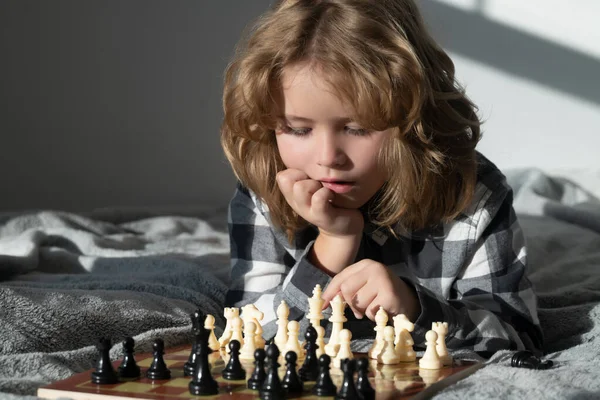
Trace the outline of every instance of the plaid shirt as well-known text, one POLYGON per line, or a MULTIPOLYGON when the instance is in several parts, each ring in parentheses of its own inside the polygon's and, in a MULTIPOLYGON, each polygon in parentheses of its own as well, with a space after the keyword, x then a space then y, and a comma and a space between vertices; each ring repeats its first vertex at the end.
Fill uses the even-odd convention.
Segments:
MULTIPOLYGON (((536 298, 526 274, 526 250, 524 237, 512 206, 512 191, 502 173, 486 158, 478 154, 478 181, 471 205, 457 218, 448 224, 394 238, 367 221, 357 259, 370 259, 383 263, 396 274, 415 286, 422 312, 416 321, 412 336, 417 347, 423 347, 425 334, 435 320, 448 322, 447 346, 451 349, 471 349, 485 356, 502 349, 529 349, 539 353, 542 346, 542 335, 537 315, 536 298)), ((251 191, 239 184, 230 204, 228 220, 231 244, 231 286, 226 299, 227 306, 240 306, 253 302, 265 315, 262 323, 266 339, 274 335, 277 330, 275 309, 284 299, 290 308, 290 319, 300 320, 303 330, 307 326, 308 300, 316 283, 326 287, 331 278, 308 261, 308 254, 318 234, 317 227, 311 226, 296 234, 295 245, 290 245, 284 233, 271 225, 267 208, 251 191)), ((347 307, 345 328, 351 329, 354 339, 373 338, 375 324, 366 318, 357 320, 347 307)))

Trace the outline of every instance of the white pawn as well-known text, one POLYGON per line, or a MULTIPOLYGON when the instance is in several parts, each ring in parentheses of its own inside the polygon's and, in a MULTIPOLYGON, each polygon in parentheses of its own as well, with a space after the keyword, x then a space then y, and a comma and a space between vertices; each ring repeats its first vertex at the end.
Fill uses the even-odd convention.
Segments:
POLYGON ((280 354, 285 355, 289 351, 294 351, 297 356, 297 360, 300 360, 304 358, 304 352, 300 344, 298 337, 299 337, 299 323, 293 320, 288 322, 288 340, 284 348, 284 351, 280 354))
POLYGON ((255 323, 256 327, 255 343, 257 348, 265 348, 265 341, 262 336, 263 330, 260 322, 264 317, 264 313, 259 310, 254 304, 247 304, 241 308, 242 314, 241 318, 242 318, 244 324, 249 321, 255 323))
POLYGON ((368 353, 369 358, 373 359, 377 359, 382 350, 384 346, 385 341, 384 340, 383 331, 387 324, 389 318, 387 312, 382 308, 384 307, 380 307, 375 316, 376 327, 374 329, 376 332, 376 336, 372 346, 368 353))
POLYGON ((393 317, 395 334, 395 350, 401 362, 412 362, 416 360, 416 354, 413 348, 414 342, 410 334, 414 329, 414 324, 410 322, 404 314, 399 314, 393 317))
POLYGON ((218 341, 214 332, 215 324, 215 319, 213 315, 209 314, 207 314, 204 323, 204 328, 209 330, 210 332, 208 340, 208 344, 210 349, 214 351, 218 351, 221 347, 219 341, 218 341))
MULTIPOLYGON (((243 347, 244 343, 242 328, 243 322, 241 318, 240 317, 236 317, 231 320, 231 336, 229 342, 233 340, 237 340, 240 344, 241 347, 242 345, 243 347)), ((226 353, 229 354, 231 350, 230 349, 228 345, 226 348, 226 353)))
POLYGON ((320 322, 323 318, 322 310, 324 302, 322 295, 322 291, 321 287, 318 283, 313 290, 313 296, 310 298, 308 298, 309 308, 309 312, 306 317, 314 327, 320 326, 320 322))
POLYGON ((335 367, 340 368, 341 360, 346 359, 352 359, 354 358, 353 354, 351 350, 351 341, 352 335, 349 329, 343 329, 339 335, 339 349, 336 356, 333 361, 335 367))
POLYGON ((274 342, 279 349, 284 349, 287 343, 288 337, 288 326, 289 308, 284 300, 282 300, 276 311, 278 319, 276 323, 278 326, 277 332, 274 338, 274 342))
POLYGON ((436 332, 438 336, 437 340, 436 349, 439 357, 443 364, 447 366, 452 365, 452 358, 449 354, 446 345, 445 337, 446 337, 448 330, 448 322, 432 322, 432 329, 436 332))
POLYGON ((222 335, 218 340, 222 348, 227 346, 231 338, 232 330, 231 322, 235 317, 239 317, 239 308, 233 307, 226 307, 224 310, 224 316, 226 319, 226 325, 222 335))
POLYGON ((436 348, 437 333, 433 330, 429 330, 425 335, 426 341, 426 348, 425 352, 423 356, 419 361, 419 367, 425 369, 442 369, 442 364, 437 353, 436 348))
POLYGON ((325 354, 325 339, 324 341, 325 334, 325 328, 321 326, 316 326, 318 327, 314 327, 317 332, 317 339, 316 343, 318 347, 316 351, 317 360, 322 354, 325 354))
POLYGON ((380 364, 386 365, 390 365, 399 364, 400 360, 396 352, 394 345, 394 327, 390 326, 386 326, 383 331, 384 341, 384 345, 382 350, 377 359, 380 364))
POLYGON ((239 356, 240 360, 254 360, 254 353, 257 348, 255 339, 256 333, 256 323, 249 321, 244 324, 244 337, 245 341, 240 351, 239 356))

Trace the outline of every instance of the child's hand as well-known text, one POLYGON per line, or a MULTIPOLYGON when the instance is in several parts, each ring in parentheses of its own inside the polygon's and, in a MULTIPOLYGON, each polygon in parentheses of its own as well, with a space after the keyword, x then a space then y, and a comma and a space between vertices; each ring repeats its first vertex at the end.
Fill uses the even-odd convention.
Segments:
POLYGON ((318 227, 321 233, 337 237, 341 237, 361 234, 364 227, 364 221, 362 215, 358 209, 347 209, 336 207, 332 204, 335 196, 334 192, 322 186, 320 182, 309 178, 308 174, 296 169, 287 169, 278 173, 276 179, 281 191, 289 205, 303 218, 310 223, 318 227))
POLYGON ((390 272, 386 266, 378 262, 368 259, 364 259, 340 271, 331 281, 322 295, 325 302, 323 307, 326 308, 331 300, 340 292, 344 300, 353 311, 355 316, 360 319, 365 315, 371 320, 375 320, 375 315, 381 305, 390 316, 405 314, 411 321, 415 321, 420 313, 420 305, 414 288, 397 276, 390 272))

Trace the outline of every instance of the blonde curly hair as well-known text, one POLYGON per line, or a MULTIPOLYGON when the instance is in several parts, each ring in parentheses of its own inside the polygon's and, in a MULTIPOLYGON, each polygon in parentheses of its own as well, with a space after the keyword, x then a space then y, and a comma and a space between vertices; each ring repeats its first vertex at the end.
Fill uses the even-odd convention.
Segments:
POLYGON ((456 218, 470 203, 477 179, 476 146, 480 138, 480 121, 476 113, 477 109, 456 81, 453 62, 428 34, 418 8, 412 0, 284 0, 278 2, 254 24, 238 46, 235 56, 225 71, 223 103, 224 119, 221 130, 221 142, 226 156, 240 182, 255 193, 269 208, 271 221, 286 232, 289 238, 308 224, 292 210, 279 190, 275 180, 276 174, 285 168, 278 152, 275 136, 281 114, 282 74, 286 67, 301 62, 308 62, 319 67, 339 96, 354 108, 356 121, 366 128, 377 130, 392 129, 392 135, 380 153, 380 163, 388 178, 378 194, 377 202, 370 210, 374 223, 391 231, 400 228, 406 231, 420 229, 456 218))

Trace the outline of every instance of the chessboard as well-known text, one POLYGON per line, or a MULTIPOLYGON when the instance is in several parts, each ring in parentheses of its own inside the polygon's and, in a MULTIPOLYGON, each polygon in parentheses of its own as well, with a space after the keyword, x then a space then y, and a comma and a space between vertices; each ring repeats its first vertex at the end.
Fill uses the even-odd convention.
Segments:
MULTIPOLYGON (((141 369, 141 377, 133 380, 120 378, 117 384, 94 384, 91 380, 92 370, 80 373, 64 380, 53 383, 38 389, 37 395, 43 398, 54 399, 61 398, 103 400, 132 399, 168 400, 197 399, 203 398, 212 399, 259 399, 258 391, 248 389, 246 380, 225 380, 220 373, 225 367, 228 356, 224 348, 209 355, 212 375, 219 385, 219 394, 210 396, 198 396, 190 394, 188 387, 191 377, 185 376, 183 366, 190 356, 191 346, 182 346, 165 350, 164 360, 171 373, 171 378, 164 380, 151 380, 145 377, 145 372, 150 366, 153 359, 152 353, 136 355, 137 364, 141 369)), ((369 380, 376 393, 376 399, 418 399, 429 398, 441 390, 473 373, 483 365, 479 361, 453 360, 452 365, 433 370, 419 368, 418 358, 416 362, 409 362, 392 365, 382 365, 370 359, 369 380)), ((311 389, 315 382, 305 382, 303 394, 289 395, 285 398, 310 399, 326 399, 312 394, 311 389)), ((334 384, 339 388, 343 379, 343 372, 338 368, 332 367, 330 372, 334 384)), ((252 361, 241 361, 247 377, 251 376, 254 366, 252 361)), ((285 371, 285 365, 279 369, 279 376, 283 378, 285 371)), ((367 357, 366 353, 354 353, 355 358, 367 357)), ((113 364, 115 371, 121 362, 116 360, 113 364)))

